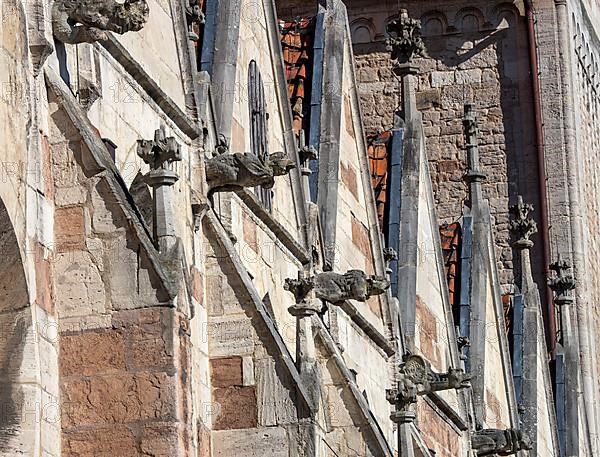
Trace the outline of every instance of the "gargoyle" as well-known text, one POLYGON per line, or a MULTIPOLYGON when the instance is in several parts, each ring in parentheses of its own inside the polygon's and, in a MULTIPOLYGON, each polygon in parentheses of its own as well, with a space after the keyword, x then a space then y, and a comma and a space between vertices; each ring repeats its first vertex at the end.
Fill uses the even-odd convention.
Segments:
POLYGON ((478 456, 489 456, 493 455, 506 456, 513 455, 522 450, 532 450, 532 441, 525 433, 520 430, 514 429, 501 430, 497 429, 486 429, 474 433, 472 437, 472 448, 476 451, 478 456))
POLYGON ((291 169, 295 168, 295 163, 282 152, 271 153, 264 162, 257 156, 251 153, 227 153, 224 145, 220 144, 217 148, 224 152, 206 161, 206 177, 210 193, 237 190, 248 187, 254 187, 258 186, 268 189, 273 187, 275 177, 287 174, 291 169))
POLYGON ((411 354, 404 356, 400 371, 396 389, 393 389, 388 392, 388 401, 395 404, 401 409, 408 405, 417 401, 417 396, 424 395, 435 392, 453 389, 462 389, 470 387, 470 383, 471 375, 467 374, 461 369, 450 368, 447 373, 437 373, 432 370, 430 364, 420 356, 411 354))
POLYGON ((363 272, 359 270, 351 270, 344 274, 340 274, 332 272, 326 272, 318 274, 311 278, 305 279, 286 279, 285 289, 294 293, 297 302, 303 300, 310 291, 314 289, 316 297, 336 305, 350 299, 364 302, 372 296, 382 294, 389 288, 390 284, 388 280, 382 277, 376 276, 368 276, 363 272))
POLYGON ((108 39, 108 30, 122 35, 129 31, 140 31, 148 20, 149 10, 146 0, 125 0, 121 2, 114 0, 55 0, 52 11, 52 18, 54 35, 59 40, 67 44, 89 43, 108 39))

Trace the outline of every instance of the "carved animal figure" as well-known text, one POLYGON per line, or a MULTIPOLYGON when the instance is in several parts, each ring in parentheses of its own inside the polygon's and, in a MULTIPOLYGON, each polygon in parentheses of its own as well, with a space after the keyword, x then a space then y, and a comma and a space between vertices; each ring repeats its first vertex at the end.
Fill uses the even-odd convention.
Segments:
POLYGON ((146 0, 125 0, 121 2, 114 0, 55 0, 52 11, 53 30, 56 38, 65 43, 73 44, 99 41, 108 39, 107 31, 123 34, 129 31, 138 31, 142 29, 148 18, 149 10, 146 0))
POLYGON ((359 270, 351 270, 344 274, 340 274, 332 272, 327 272, 316 275, 314 279, 316 297, 334 304, 338 304, 346 300, 351 299, 364 302, 371 296, 382 294, 389 288, 390 284, 388 280, 382 277, 374 276, 369 277, 363 272, 359 270))
POLYGON ((206 161, 206 178, 211 193, 219 191, 229 191, 243 188, 260 186, 266 189, 272 188, 274 184, 274 177, 286 174, 296 166, 282 151, 270 155, 264 164, 259 157, 251 153, 224 153, 206 161))
POLYGON ((476 450, 478 456, 489 456, 493 455, 506 456, 513 455, 522 450, 528 450, 532 449, 532 443, 530 439, 526 434, 519 430, 513 429, 502 430, 494 429, 486 429, 475 433, 472 438, 472 448, 476 450))
POLYGON ((325 300, 333 304, 340 304, 346 300, 352 299, 363 302, 372 296, 382 294, 389 288, 390 284, 388 280, 382 277, 376 276, 368 276, 363 272, 359 270, 351 270, 346 273, 342 274, 331 272, 319 273, 313 277, 300 279, 286 279, 285 284, 285 289, 293 293, 298 303, 304 299, 313 288, 317 299, 325 300))

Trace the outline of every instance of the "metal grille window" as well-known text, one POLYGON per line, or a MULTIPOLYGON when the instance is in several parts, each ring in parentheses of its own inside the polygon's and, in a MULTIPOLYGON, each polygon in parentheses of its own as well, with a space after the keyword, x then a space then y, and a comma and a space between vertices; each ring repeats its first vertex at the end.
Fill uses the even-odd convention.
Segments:
MULTIPOLYGON (((268 159, 268 143, 267 139, 268 117, 266 110, 266 106, 264 86, 260 72, 257 64, 254 60, 250 62, 248 73, 248 97, 250 121, 250 136, 251 152, 260 158, 263 163, 268 159)), ((261 202, 269 212, 272 208, 272 190, 260 187, 255 187, 255 193, 261 202)))

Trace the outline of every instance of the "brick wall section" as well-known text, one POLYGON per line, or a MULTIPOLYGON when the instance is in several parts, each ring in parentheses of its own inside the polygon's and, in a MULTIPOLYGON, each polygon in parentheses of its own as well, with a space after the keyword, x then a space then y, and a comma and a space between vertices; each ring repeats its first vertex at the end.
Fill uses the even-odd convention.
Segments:
POLYGON ((187 406, 178 394, 182 364, 187 359, 186 355, 172 349, 173 332, 185 333, 171 327, 173 310, 157 308, 114 313, 111 328, 62 333, 60 339, 61 352, 66 355, 60 358, 61 396, 63 438, 62 455, 68 457, 90 456, 187 455, 180 444, 190 432, 184 423, 187 406))

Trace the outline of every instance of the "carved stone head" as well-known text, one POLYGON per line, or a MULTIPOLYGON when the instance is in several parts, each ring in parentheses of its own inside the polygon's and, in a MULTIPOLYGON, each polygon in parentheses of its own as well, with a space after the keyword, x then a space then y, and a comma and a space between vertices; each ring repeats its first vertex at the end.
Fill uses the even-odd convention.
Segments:
POLYGON ((367 279, 367 285, 368 295, 370 296, 383 294, 391 285, 388 279, 384 277, 378 276, 372 276, 367 279))
POLYGON ((295 168, 295 163, 283 152, 276 152, 269 155, 268 163, 273 172, 273 176, 282 176, 288 174, 289 171, 295 168))
POLYGON ((467 388, 471 386, 470 381, 473 375, 465 373, 462 369, 458 369, 450 368, 447 374, 448 382, 448 387, 455 389, 462 389, 467 388))
POLYGON ((116 6, 114 12, 109 28, 109 30, 122 34, 131 31, 135 32, 141 30, 147 21, 149 14, 149 8, 146 0, 125 0, 125 2, 116 6))

